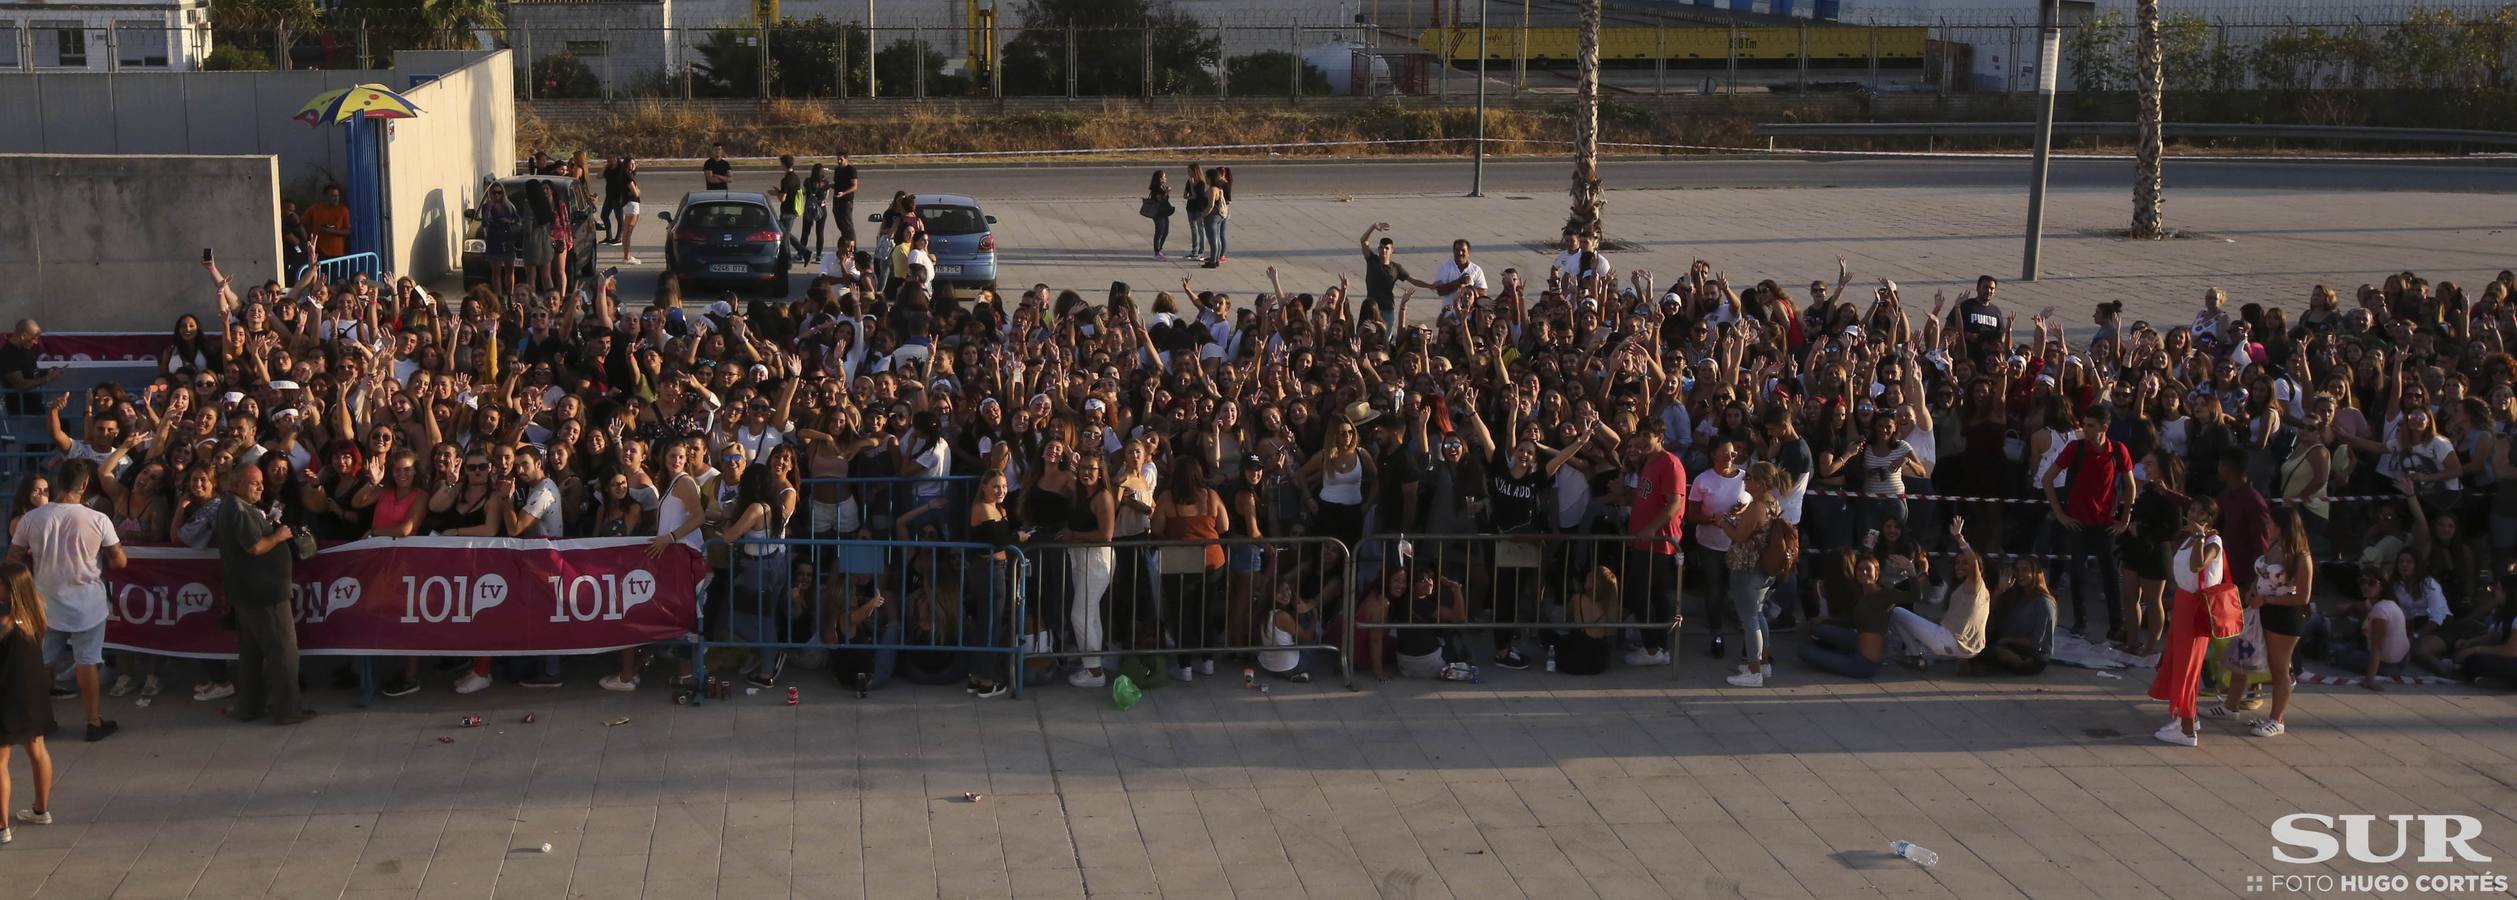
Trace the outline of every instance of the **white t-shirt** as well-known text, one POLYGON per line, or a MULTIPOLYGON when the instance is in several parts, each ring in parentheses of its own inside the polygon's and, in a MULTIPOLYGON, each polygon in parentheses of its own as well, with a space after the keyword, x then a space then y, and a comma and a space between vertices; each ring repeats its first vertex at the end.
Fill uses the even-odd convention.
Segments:
POLYGON ((1443 300, 1447 303, 1454 303, 1460 298, 1461 292, 1471 287, 1483 290, 1490 287, 1482 267, 1473 261, 1469 262, 1464 270, 1454 258, 1445 260, 1436 272, 1433 282, 1437 284, 1445 283, 1466 277, 1460 288, 1443 295, 1443 300))
MULTIPOLYGON (((2446 438, 2434 436, 2426 443, 2407 448, 2398 448, 2390 437, 2388 451, 2379 457, 2378 472, 2389 479, 2419 475, 2430 475, 2449 470, 2455 463, 2454 446, 2446 438)), ((2460 480, 2451 478, 2437 484, 2446 491, 2461 490, 2460 480)))
POLYGON ((2387 622, 2386 634, 2374 649, 2379 663, 2386 664, 2401 663, 2409 656, 2410 644, 2405 614, 2402 608, 2392 599, 2381 599, 2371 605, 2369 619, 2387 622))
MULTIPOLYGON (((2195 592, 2206 586, 2225 583, 2226 549, 2203 570, 2200 578, 2191 570, 2194 545, 2189 542, 2179 545, 2172 563, 2171 572, 2178 590, 2188 592, 2195 592)), ((2206 539, 2208 544, 2221 547, 2222 542, 2219 536, 2215 535, 2206 539)))
POLYGON ((559 538, 564 536, 564 524, 558 489, 550 479, 545 478, 530 487, 521 505, 523 512, 534 517, 534 523, 523 536, 545 538, 559 538))
MULTIPOLYGON (((1692 506, 1699 506, 1716 517, 1726 515, 1747 501, 1744 487, 1746 470, 1742 466, 1734 475, 1724 476, 1717 470, 1709 468, 1697 474, 1690 484, 1688 503, 1692 506)), ((1703 549, 1714 551, 1727 551, 1733 543, 1724 530, 1716 526, 1689 528, 1703 549)))
POLYGON ((918 479, 913 494, 921 500, 929 500, 943 495, 950 485, 944 479, 950 475, 952 452, 950 443, 939 438, 912 456, 912 463, 919 468, 918 479))
POLYGON ((101 573, 100 554, 103 548, 121 543, 109 516, 80 504, 53 502, 24 515, 11 536, 11 544, 29 552, 34 583, 46 602, 45 610, 50 630, 69 632, 85 631, 105 623, 110 601, 101 573))

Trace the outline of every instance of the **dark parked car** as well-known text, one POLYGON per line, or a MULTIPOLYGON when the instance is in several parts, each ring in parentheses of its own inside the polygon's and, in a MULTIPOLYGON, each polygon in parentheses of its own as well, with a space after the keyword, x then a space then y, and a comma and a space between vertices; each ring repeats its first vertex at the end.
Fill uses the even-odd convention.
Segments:
POLYGON ((698 285, 756 285, 768 288, 771 296, 783 297, 789 294, 789 275, 793 260, 768 196, 757 192, 703 191, 686 194, 678 211, 660 213, 660 217, 671 229, 665 248, 666 274, 688 287, 698 285))
MULTIPOLYGON (((926 225, 930 240, 930 251, 935 258, 934 282, 939 295, 957 288, 976 289, 996 287, 998 275, 995 238, 992 230, 997 218, 984 213, 975 199, 965 195, 920 193, 914 197, 918 216, 926 225)), ((883 215, 876 213, 868 217, 869 222, 881 223, 883 215)))
MULTIPOLYGON (((517 176, 500 179, 484 179, 480 197, 486 199, 491 183, 503 188, 510 202, 524 209, 529 183, 539 181, 551 184, 559 201, 570 206, 573 237, 568 269, 575 279, 589 281, 594 277, 598 254, 595 215, 590 207, 578 202, 575 196, 575 183, 572 179, 550 176, 517 176)), ((486 259, 489 249, 483 237, 483 224, 477 207, 464 210, 465 221, 461 263, 466 286, 488 282, 489 274, 486 259)))

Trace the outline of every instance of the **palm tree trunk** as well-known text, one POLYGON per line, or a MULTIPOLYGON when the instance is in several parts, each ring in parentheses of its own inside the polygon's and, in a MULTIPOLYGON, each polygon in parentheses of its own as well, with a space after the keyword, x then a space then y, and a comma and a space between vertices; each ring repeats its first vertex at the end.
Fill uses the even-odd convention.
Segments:
POLYGON ((1570 188, 1571 210, 1566 228, 1595 237, 1603 235, 1601 184, 1598 172, 1598 143, 1601 0, 1581 0, 1577 53, 1578 78, 1574 122, 1574 168, 1570 188))
POLYGON ((2162 171, 2163 143, 2163 55, 2159 0, 2142 0, 2138 5, 2136 38, 2139 140, 2136 155, 2136 176, 2131 236, 2137 239, 2155 239, 2164 236, 2162 171))

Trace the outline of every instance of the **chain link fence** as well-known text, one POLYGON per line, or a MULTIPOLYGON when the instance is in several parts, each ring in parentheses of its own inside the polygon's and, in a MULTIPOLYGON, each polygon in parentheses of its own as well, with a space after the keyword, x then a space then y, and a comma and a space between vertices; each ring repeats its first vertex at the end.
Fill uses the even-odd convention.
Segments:
MULTIPOLYGON (((1525 18, 1499 9, 1489 27, 1443 16, 1441 4, 1375 0, 1344 20, 1162 14, 1125 24, 949 20, 782 19, 766 26, 745 20, 699 27, 625 21, 599 3, 515 3, 500 28, 465 37, 515 50, 519 100, 1165 98, 1427 97, 1460 100, 1476 95, 1481 66, 1490 96, 1571 97, 1576 31, 1558 9, 1525 18)), ((1929 15, 1847 9, 1859 22, 1793 20, 1750 12, 1716 23, 1697 8, 1660 12, 1628 6, 1610 17, 1601 34, 1603 88, 1608 97, 1743 93, 2021 93, 2035 90, 2037 33, 2032 11, 1964 10, 1929 15)), ((2375 6, 2336 10, 2260 4, 2169 12, 2164 23, 2169 91, 2425 91, 2503 89, 2517 82, 2517 5, 2375 6)), ((215 31, 205 25, 0 18, 0 74, 386 68, 403 35, 364 28, 215 31)), ((2131 89, 2131 16, 2111 7, 2064 22, 2062 85, 2077 92, 2106 93, 2131 89)))

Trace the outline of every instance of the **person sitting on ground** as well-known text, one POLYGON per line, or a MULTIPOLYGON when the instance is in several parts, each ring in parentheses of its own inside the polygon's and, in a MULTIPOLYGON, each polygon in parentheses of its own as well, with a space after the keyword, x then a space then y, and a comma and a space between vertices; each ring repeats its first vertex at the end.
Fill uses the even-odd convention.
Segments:
POLYGON ((2051 661, 2058 608, 2046 581, 2041 561, 2022 555, 2004 570, 1998 599, 1983 652, 1959 667, 1960 675, 2002 673, 2025 676, 2041 673, 2051 661))
POLYGON ((2363 572, 2360 579, 2360 603, 2366 610, 2356 641, 2339 641, 2331 649, 2331 661, 2336 667, 2362 674, 2361 685, 2371 691, 2383 691, 2377 677, 2401 675, 2410 652, 2410 638, 2404 611, 2395 599, 2398 592, 2391 589, 2387 578, 2380 574, 2363 572))
POLYGON ((1856 679, 1874 678, 1887 657, 1887 634, 1891 626, 1893 609, 1912 603, 1915 595, 1908 589, 1881 587, 1879 559, 1874 556, 1864 555, 1856 558, 1854 570, 1855 585, 1862 590, 1862 600, 1852 614, 1852 626, 1825 623, 1811 628, 1809 641, 1800 647, 1800 659, 1813 668, 1856 679))
POLYGON ((1623 595, 1616 575, 1609 567, 1602 566, 1595 569, 1591 578, 1576 585, 1566 604, 1567 623, 1573 627, 1555 638, 1557 664, 1555 672, 1574 675, 1596 675, 1606 672, 1612 655, 1617 619, 1608 602, 1623 595))
POLYGON ((2452 652, 2451 659, 2457 677, 2469 681, 2488 678, 2508 686, 2517 686, 2517 626, 2517 604, 2510 601, 2517 596, 2517 574, 2502 577, 2496 589, 2498 604, 2484 633, 2460 643, 2452 652))
POLYGON ((1926 661, 1934 659, 1971 660, 1985 649, 1985 628, 1990 612, 1989 592, 1985 583, 1983 559, 1968 545, 1964 532, 1965 517, 1954 516, 1949 527, 1958 550, 1952 574, 1953 580, 1942 621, 1936 623, 1904 607, 1890 610, 1891 626, 1907 655, 1926 661))

